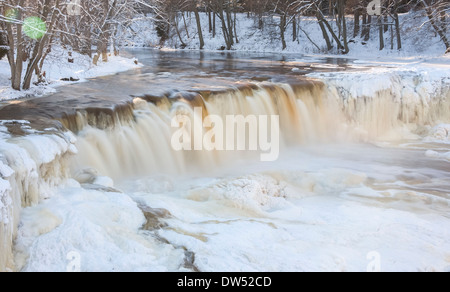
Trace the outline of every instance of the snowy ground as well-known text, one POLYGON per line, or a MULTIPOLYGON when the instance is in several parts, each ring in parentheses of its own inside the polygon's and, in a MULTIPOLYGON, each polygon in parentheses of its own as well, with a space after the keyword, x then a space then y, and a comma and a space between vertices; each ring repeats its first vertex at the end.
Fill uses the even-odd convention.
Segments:
MULTIPOLYGON (((430 57, 441 56, 445 51, 445 46, 434 31, 423 12, 413 12, 400 16, 402 39, 402 49, 398 52, 394 39, 394 49, 391 51, 391 36, 389 30, 385 35, 386 48, 382 51, 379 50, 379 43, 377 26, 373 25, 370 39, 366 42, 358 36, 353 39, 353 18, 348 16, 347 23, 350 32, 349 43, 350 53, 344 56, 358 58, 376 57, 383 58, 388 56, 395 57, 416 57, 423 56, 430 57)), ((335 51, 329 53, 325 51, 326 46, 319 26, 315 18, 305 17, 300 18, 299 40, 293 41, 292 32, 292 25, 288 26, 286 33, 287 49, 283 51, 280 38, 277 18, 265 18, 265 27, 262 31, 256 28, 255 19, 247 17, 247 14, 237 14, 237 22, 239 43, 234 45, 233 50, 240 51, 288 53, 323 55, 337 55, 335 51), (315 43, 313 44, 308 37, 315 43)), ((149 20, 141 20, 133 23, 128 34, 128 38, 124 45, 142 47, 160 47, 160 41, 156 33, 153 22, 149 20)), ((201 14, 202 29, 205 41, 205 50, 218 50, 224 46, 224 42, 219 20, 217 20, 217 33, 214 38, 209 31, 207 14, 201 14)), ((180 24, 180 31, 187 50, 191 49, 195 50, 199 48, 195 18, 188 18, 187 24, 190 38, 188 38, 184 26, 180 24)), ((180 49, 181 43, 177 35, 173 34, 170 39, 163 44, 164 49, 180 49)), ((450 29, 448 34, 450 38, 450 29)))
POLYGON ((74 63, 69 63, 67 52, 59 48, 54 48, 52 52, 47 58, 43 69, 46 73, 46 77, 49 84, 44 86, 43 85, 37 86, 33 85, 31 89, 26 91, 16 91, 11 88, 10 73, 10 69, 8 61, 6 57, 0 60, 0 101, 31 97, 39 97, 56 91, 56 87, 64 85, 71 82, 61 81, 61 79, 68 79, 73 78, 79 82, 83 82, 90 78, 118 73, 142 66, 141 64, 136 64, 134 59, 125 58, 120 56, 110 56, 109 61, 104 63, 100 60, 98 66, 95 66, 90 58, 73 52, 74 63))

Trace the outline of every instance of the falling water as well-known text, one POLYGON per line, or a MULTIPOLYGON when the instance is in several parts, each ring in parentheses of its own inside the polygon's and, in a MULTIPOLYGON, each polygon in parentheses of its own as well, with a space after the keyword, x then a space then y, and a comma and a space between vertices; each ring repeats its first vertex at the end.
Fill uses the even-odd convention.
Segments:
MULTIPOLYGON (((253 85, 218 93, 204 92, 188 98, 163 99, 155 104, 140 98, 135 99, 131 111, 123 111, 115 116, 105 115, 103 119, 93 118, 86 112, 77 114, 75 125, 79 130, 77 146, 79 153, 74 164, 75 172, 85 167, 95 169, 99 173, 116 179, 145 175, 158 172, 177 174, 192 171, 205 171, 235 160, 257 158, 254 153, 239 151, 175 151, 171 145, 171 138, 174 130, 171 126, 172 119, 178 115, 185 114, 193 120, 196 114, 193 108, 201 106, 203 115, 201 119, 208 115, 216 115, 225 120, 227 115, 258 116, 262 115, 269 116, 276 115, 280 117, 281 147, 285 148, 290 146, 341 141, 363 142, 402 137, 405 126, 410 134, 424 126, 433 124, 438 121, 447 122, 450 118, 448 93, 425 104, 421 101, 408 101, 409 97, 392 91, 393 89, 378 91, 375 97, 356 98, 338 93, 336 89, 328 87, 321 82, 309 80, 295 85, 279 84, 267 84, 253 85)), ((249 140, 249 130, 245 127, 237 129, 237 137, 242 136, 249 140)))

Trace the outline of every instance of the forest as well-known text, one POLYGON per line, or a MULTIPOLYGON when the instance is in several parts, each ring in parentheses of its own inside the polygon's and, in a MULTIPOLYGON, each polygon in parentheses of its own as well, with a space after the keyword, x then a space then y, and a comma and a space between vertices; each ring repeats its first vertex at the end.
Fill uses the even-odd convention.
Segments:
POLYGON ((450 53, 450 43, 448 36, 450 3, 445 0, 405 0, 401 1, 387 0, 372 1, 344 0, 316 0, 312 1, 296 0, 135 0, 3 0, 0 5, 0 59, 7 56, 11 70, 11 87, 17 90, 30 89, 33 73, 38 77, 38 83, 45 80, 45 73, 42 68, 46 58, 56 43, 66 49, 90 56, 95 65, 100 59, 107 62, 109 48, 118 55, 118 48, 127 32, 134 22, 144 19, 153 20, 162 47, 169 37, 175 34, 183 45, 182 29, 189 36, 186 23, 188 18, 195 20, 197 28, 196 36, 200 44, 200 49, 204 48, 204 26, 214 36, 219 30, 223 36, 223 46, 217 49, 231 50, 240 39, 240 34, 236 19, 239 12, 254 20, 254 30, 264 30, 266 18, 276 19, 277 32, 283 49, 286 49, 286 39, 291 37, 295 40, 299 27, 297 23, 301 17, 314 18, 320 27, 327 51, 348 54, 350 40, 357 37, 367 41, 375 26, 379 39, 379 47, 381 51, 386 47, 384 34, 390 31, 397 50, 402 48, 402 39, 399 14, 407 13, 413 10, 424 10, 430 24, 445 46, 446 53, 450 53), (200 14, 206 14, 208 23, 203 25, 200 14), (287 27, 292 27, 292 35, 287 35, 287 27), (349 17, 353 19, 352 26, 348 24, 349 17))

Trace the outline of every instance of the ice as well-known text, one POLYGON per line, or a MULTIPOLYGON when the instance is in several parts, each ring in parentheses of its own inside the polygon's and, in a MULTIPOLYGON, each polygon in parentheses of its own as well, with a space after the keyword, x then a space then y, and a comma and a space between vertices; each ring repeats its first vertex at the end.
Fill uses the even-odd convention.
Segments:
POLYGON ((104 187, 113 188, 114 186, 114 182, 111 178, 103 176, 99 176, 94 180, 94 184, 99 185, 104 187))
POLYGON ((104 193, 76 188, 66 188, 60 190, 57 195, 50 200, 38 206, 24 210, 18 239, 16 261, 20 268, 24 271, 65 271, 72 265, 68 255, 74 253, 80 256, 80 271, 156 271, 179 270, 184 256, 184 251, 168 245, 158 243, 155 239, 139 230, 145 222, 145 218, 135 203, 129 196, 117 193, 104 193))
POLYGON ((197 189, 190 192, 187 198, 196 201, 206 201, 211 200, 218 201, 222 204, 236 208, 248 210, 258 213, 274 209, 282 208, 286 203, 285 198, 290 195, 286 185, 268 176, 254 175, 220 182, 206 188, 197 189))
POLYGON ((444 143, 450 143, 450 124, 439 124, 430 130, 428 135, 425 139, 425 141, 437 142, 444 143))
MULTIPOLYGON (((373 187, 368 178, 375 179, 377 168, 366 174, 351 168, 363 167, 357 162, 353 163, 334 161, 338 164, 345 164, 347 168, 323 168, 322 163, 314 158, 306 160, 290 157, 276 168, 282 169, 285 165, 306 170, 274 171, 234 177, 212 182, 198 181, 200 185, 191 190, 182 188, 166 194, 139 194, 139 199, 151 206, 168 209, 174 217, 165 221, 171 226, 158 233, 175 245, 183 245, 196 254, 196 265, 202 271, 366 271, 370 262, 366 256, 372 251, 381 255, 381 267, 383 271, 397 271, 444 270, 448 265, 446 250, 450 245, 445 225, 448 220, 444 215, 449 209, 448 200, 434 205, 443 207, 442 213, 431 211, 418 194, 398 192, 387 205, 381 203, 385 196, 384 192, 373 187), (267 207, 272 197, 284 201, 267 207), (286 193, 280 197, 280 189, 289 189, 292 194, 286 193)), ((380 186, 384 183, 381 175, 377 182, 380 186)), ((402 170, 397 168, 396 172, 400 175, 402 170)), ((253 171, 259 167, 254 166, 253 171)))
POLYGON ((8 194, 11 188, 9 181, 2 179, 0 179, 0 224, 7 224, 10 222, 9 213, 8 211, 12 203, 12 201, 8 194))
POLYGON ((17 144, 28 151, 28 153, 32 156, 34 161, 38 164, 44 164, 49 163, 54 160, 56 156, 60 156, 68 151, 70 144, 64 139, 55 135, 43 136, 45 135, 29 135, 22 139, 18 139, 17 144))
MULTIPOLYGON (((54 195, 54 187, 58 185, 66 178, 68 171, 66 160, 68 155, 72 155, 71 147, 75 141, 73 134, 61 133, 57 135, 31 134, 27 136, 13 138, 6 134, 0 140, 0 172, 1 176, 0 183, 0 248, 2 252, 0 256, 0 270, 14 270, 12 248, 18 226, 22 207, 34 205, 54 195)), ((18 122, 20 121, 4 121, 4 123, 18 122)), ((22 124, 29 124, 23 120, 22 124)))

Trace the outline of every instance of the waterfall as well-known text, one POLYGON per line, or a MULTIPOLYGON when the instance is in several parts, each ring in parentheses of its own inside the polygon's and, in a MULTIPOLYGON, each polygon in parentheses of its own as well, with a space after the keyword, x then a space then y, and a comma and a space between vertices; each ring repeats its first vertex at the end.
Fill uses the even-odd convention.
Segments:
MULTIPOLYGON (((280 136, 280 148, 298 145, 342 141, 367 142, 411 137, 438 123, 450 123, 450 91, 448 87, 438 88, 432 93, 416 88, 404 90, 401 80, 394 80, 391 84, 371 95, 358 95, 334 84, 313 80, 306 80, 295 84, 280 84, 264 83, 241 86, 227 90, 192 92, 159 99, 143 96, 113 109, 85 109, 59 119, 67 131, 51 129, 47 132, 32 133, 22 136, 9 138, 0 144, 0 171, 2 178, 0 185, 6 185, 0 193, 0 271, 14 270, 13 247, 22 208, 36 204, 52 195, 52 189, 71 176, 80 178, 83 173, 96 173, 116 179, 160 172, 176 174, 195 171, 207 172, 215 167, 243 159, 257 159, 257 151, 175 151, 170 143, 175 130, 170 124, 176 116, 183 115, 204 121, 207 116, 214 115, 225 120, 227 115, 256 116, 279 116, 280 136), (200 117, 196 108, 202 109, 200 117), (76 141, 71 132, 76 134, 76 141)), ((245 127, 237 129, 236 138, 249 139, 252 133, 245 127)), ((208 127, 202 127, 202 133, 208 132, 208 127)))
MULTIPOLYGON (((78 138, 77 147, 80 153, 73 166, 77 169, 84 167, 95 169, 98 173, 117 179, 127 176, 136 176, 159 172, 165 172, 174 174, 195 171, 207 171, 214 167, 240 159, 257 159, 256 153, 246 151, 175 151, 170 143, 174 130, 171 126, 172 119, 181 114, 188 116, 193 121, 198 114, 194 108, 201 108, 200 121, 209 115, 219 116, 225 122, 227 115, 254 116, 271 116, 275 115, 280 117, 280 144, 282 148, 294 145, 347 141, 354 142, 368 142, 412 137, 414 132, 420 132, 422 127, 433 125, 437 122, 448 122, 450 118, 450 100, 448 92, 426 100, 417 94, 398 90, 398 84, 376 92, 374 96, 352 96, 346 92, 318 81, 312 80, 293 85, 281 84, 265 84, 246 86, 219 92, 202 92, 185 97, 181 95, 171 99, 166 98, 154 103, 145 101, 145 97, 135 99, 131 111, 122 111, 113 117, 106 115, 101 119, 98 114, 94 118, 88 112, 78 113, 75 122, 78 138)), ((236 137, 249 141, 250 131, 248 127, 237 128, 236 137)), ((209 129, 204 127, 200 130, 204 133, 209 129)))

